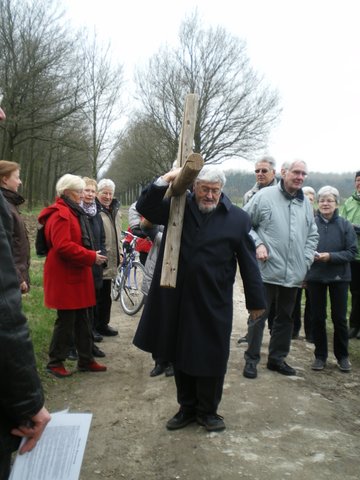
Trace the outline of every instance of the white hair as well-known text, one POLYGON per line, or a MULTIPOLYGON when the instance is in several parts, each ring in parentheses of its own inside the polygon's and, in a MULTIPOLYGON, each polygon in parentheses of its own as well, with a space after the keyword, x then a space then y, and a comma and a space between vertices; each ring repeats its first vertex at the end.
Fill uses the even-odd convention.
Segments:
POLYGON ((65 174, 57 181, 56 188, 56 192, 58 196, 59 196, 63 195, 65 190, 83 190, 85 187, 85 183, 83 179, 79 176, 71 174, 65 174))
POLYGON ((201 182, 205 182, 214 183, 219 182, 223 188, 226 182, 226 178, 225 175, 223 171, 220 167, 212 165, 204 165, 200 172, 199 173, 195 181, 195 183, 201 182))
POLYGON ((302 188, 303 192, 306 196, 306 194, 311 194, 315 196, 316 196, 316 193, 313 187, 309 186, 306 186, 302 188))
POLYGON ((334 187, 328 185, 321 188, 320 189, 317 194, 317 199, 319 200, 321 197, 331 195, 333 196, 336 202, 336 204, 339 204, 340 202, 340 195, 338 190, 334 187))
POLYGON ((98 186, 98 192, 101 192, 104 188, 108 188, 113 191, 111 192, 114 193, 115 191, 115 183, 110 179, 103 179, 99 181, 98 186))

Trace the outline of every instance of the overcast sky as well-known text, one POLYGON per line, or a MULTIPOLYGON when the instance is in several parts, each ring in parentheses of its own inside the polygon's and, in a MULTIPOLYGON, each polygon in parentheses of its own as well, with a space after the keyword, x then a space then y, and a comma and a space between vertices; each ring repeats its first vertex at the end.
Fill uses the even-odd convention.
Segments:
POLYGON ((84 26, 92 30, 95 26, 99 39, 109 39, 119 62, 124 65, 127 77, 131 79, 134 66, 143 63, 164 44, 176 45, 180 22, 196 8, 205 27, 220 25, 230 32, 246 41, 252 65, 267 81, 270 85, 278 89, 283 110, 279 125, 272 133, 267 152, 276 158, 278 169, 283 161, 298 158, 305 160, 311 171, 330 172, 354 172, 360 168, 359 130, 360 126, 360 34, 358 10, 360 6, 358 0, 143 0, 132 1, 106 0, 62 0, 68 15, 75 27, 84 26))

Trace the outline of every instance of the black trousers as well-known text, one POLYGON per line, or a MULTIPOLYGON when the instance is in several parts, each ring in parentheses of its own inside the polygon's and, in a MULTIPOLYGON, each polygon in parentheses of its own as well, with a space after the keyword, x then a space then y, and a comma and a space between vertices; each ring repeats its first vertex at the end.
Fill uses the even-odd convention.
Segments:
POLYGON ((307 339, 312 339, 311 315, 310 302, 308 290, 306 289, 299 288, 296 299, 296 301, 293 313, 293 318, 294 322, 293 333, 298 334, 301 328, 301 302, 303 290, 305 293, 305 298, 306 300, 304 312, 304 327, 305 335, 307 339))
POLYGON ((177 390, 177 400, 180 406, 180 409, 187 412, 202 414, 215 414, 221 400, 224 380, 224 376, 214 377, 199 377, 189 375, 179 370, 175 369, 174 371, 177 390))
POLYGON ((57 366, 61 365, 67 357, 69 350, 73 344, 73 340, 75 340, 75 346, 78 352, 79 358, 79 365, 85 366, 89 364, 94 358, 92 353, 93 343, 92 327, 88 309, 78 309, 76 310, 58 310, 49 351, 49 361, 48 366, 57 366))
POLYGON ((360 330, 360 261, 354 261, 350 263, 351 267, 351 274, 352 278, 350 283, 351 299, 351 311, 350 315, 349 322, 350 327, 355 328, 360 330))
POLYGON ((111 293, 111 279, 104 279, 102 286, 97 292, 96 318, 96 329, 100 330, 107 327, 110 322, 111 308, 112 304, 111 293))

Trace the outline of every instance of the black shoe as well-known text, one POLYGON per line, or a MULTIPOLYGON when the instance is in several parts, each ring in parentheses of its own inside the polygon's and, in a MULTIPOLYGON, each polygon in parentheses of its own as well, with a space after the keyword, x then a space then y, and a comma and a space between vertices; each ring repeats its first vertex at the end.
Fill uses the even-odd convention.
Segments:
POLYGON ((98 332, 103 336, 116 336, 118 335, 118 331, 110 326, 108 325, 105 326, 100 328, 98 328, 98 332))
POLYGON ((214 431, 221 431, 226 429, 226 427, 222 417, 220 415, 216 414, 199 414, 196 418, 197 423, 205 427, 207 431, 213 432, 214 431))
POLYGON ((311 336, 307 336, 306 339, 307 342, 310 343, 314 343, 313 337, 311 336))
POLYGON ((186 412, 182 410, 178 410, 180 411, 172 417, 166 424, 166 428, 169 430, 173 430, 180 429, 195 421, 196 417, 195 413, 191 412, 186 412))
POLYGON ((290 366, 285 362, 279 363, 279 364, 268 362, 266 367, 270 370, 275 371, 283 375, 291 376, 295 376, 296 374, 296 370, 290 366))
POLYGON ((299 336, 299 332, 294 332, 292 335, 292 339, 299 339, 300 337, 299 336))
POLYGON ((99 348, 94 344, 93 346, 92 353, 94 357, 102 358, 106 356, 106 354, 99 348))
POLYGON ((161 375, 163 372, 164 374, 165 369, 164 365, 160 364, 156 364, 154 368, 152 369, 150 373, 150 377, 155 377, 161 375))
POLYGON ((359 332, 359 328, 354 327, 350 327, 348 333, 348 337, 349 339, 357 337, 357 335, 359 332))
POLYGON ((244 343, 248 343, 248 336, 247 333, 245 336, 238 338, 240 339, 236 342, 239 344, 244 343))
POLYGON ((94 342, 100 343, 103 339, 103 336, 101 335, 97 331, 93 331, 93 338, 94 342))
POLYGON ((67 354, 67 359, 71 361, 75 361, 78 360, 78 355, 76 349, 70 349, 68 355, 67 354))
POLYGON ((243 372, 243 376, 250 379, 255 379, 257 376, 257 368, 255 363, 251 362, 246 362, 243 372))
POLYGON ((174 368, 172 364, 169 364, 165 369, 165 376, 168 377, 174 376, 174 368))

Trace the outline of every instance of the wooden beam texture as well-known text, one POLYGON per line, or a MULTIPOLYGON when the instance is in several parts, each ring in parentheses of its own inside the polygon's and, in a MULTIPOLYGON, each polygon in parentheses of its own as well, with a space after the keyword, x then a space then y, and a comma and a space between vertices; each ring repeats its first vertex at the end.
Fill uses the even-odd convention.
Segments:
MULTIPOLYGON (((198 173, 194 174, 199 166, 199 156, 202 160, 201 155, 190 158, 188 168, 184 169, 179 182, 174 181, 175 187, 170 186, 170 192, 183 192, 171 197, 170 213, 168 223, 161 277, 160 284, 162 287, 175 288, 178 270, 178 264, 186 198, 186 190, 198 173), (191 182, 186 185, 187 180, 191 182)), ((183 167, 187 159, 192 152, 193 142, 197 113, 199 99, 196 94, 187 94, 185 101, 184 113, 179 145, 177 160, 177 166, 183 167)))

